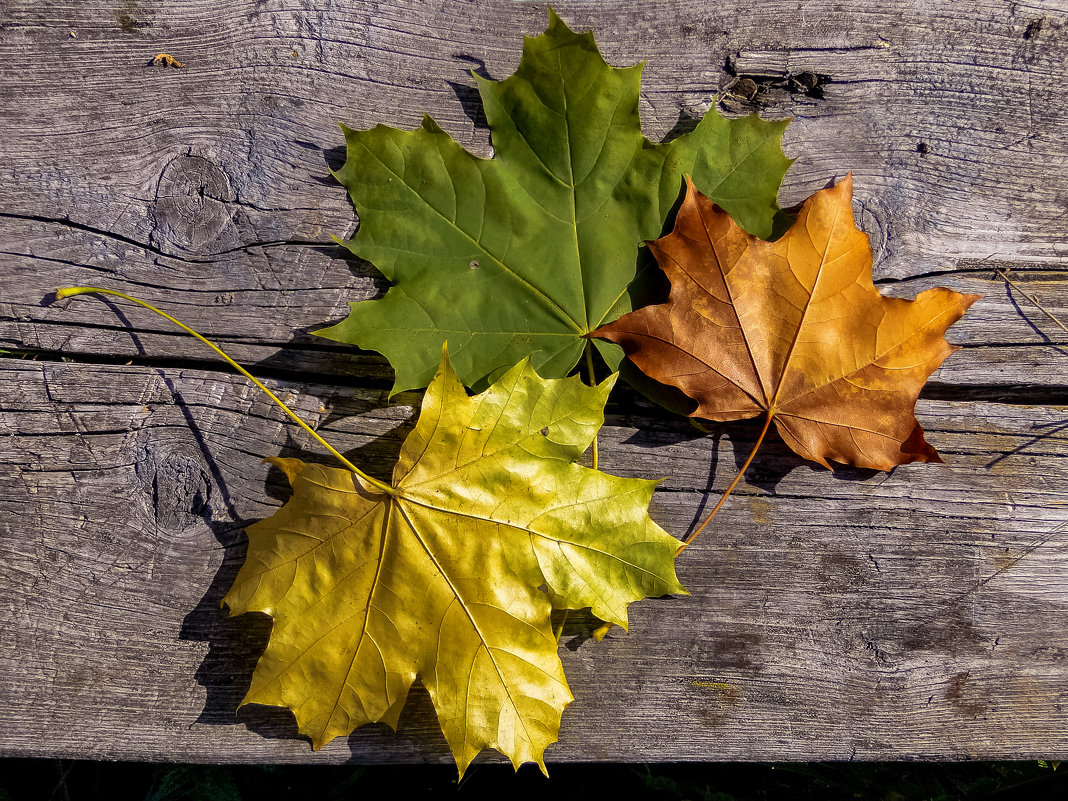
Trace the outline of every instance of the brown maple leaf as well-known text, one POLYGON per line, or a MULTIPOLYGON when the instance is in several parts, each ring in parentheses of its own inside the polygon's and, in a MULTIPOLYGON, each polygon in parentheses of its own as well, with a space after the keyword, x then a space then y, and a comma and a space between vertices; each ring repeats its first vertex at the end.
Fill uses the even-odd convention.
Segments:
POLYGON ((648 244, 671 283, 669 301, 630 313, 590 334, 620 344, 640 370, 660 382, 677 387, 699 403, 690 416, 725 422, 767 414, 765 432, 772 421, 783 440, 800 455, 830 468, 829 460, 882 471, 912 461, 941 462, 936 450, 926 442, 913 410, 923 383, 955 348, 942 335, 978 297, 940 288, 930 289, 909 300, 882 296, 873 286, 869 240, 854 224, 851 207, 852 178, 848 176, 836 186, 818 192, 805 203, 795 223, 781 239, 770 243, 747 234, 725 212, 689 184, 672 233, 648 244))

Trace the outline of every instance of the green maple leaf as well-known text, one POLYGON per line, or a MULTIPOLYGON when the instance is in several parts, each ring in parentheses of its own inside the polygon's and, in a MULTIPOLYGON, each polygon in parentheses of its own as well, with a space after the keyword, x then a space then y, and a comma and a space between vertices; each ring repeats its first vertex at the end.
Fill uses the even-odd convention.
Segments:
MULTIPOLYGON (((529 354, 542 376, 563 377, 576 365, 586 345, 585 334, 631 310, 627 287, 635 277, 639 242, 659 236, 668 213, 679 197, 684 173, 749 232, 765 238, 771 234, 778 187, 789 164, 779 145, 786 122, 766 123, 755 116, 729 121, 710 111, 693 131, 666 144, 652 144, 642 135, 638 110, 641 65, 618 70, 605 63, 590 33, 575 34, 551 11, 547 32, 526 40, 517 73, 499 82, 476 77, 492 136, 495 158, 479 159, 462 148, 428 116, 414 132, 379 126, 362 132, 345 128, 348 161, 335 175, 347 188, 361 220, 357 234, 344 246, 373 265, 394 284, 383 299, 353 304, 349 318, 318 334, 384 354, 396 370, 393 392, 425 386, 433 375, 443 341, 449 342, 457 372, 464 384, 479 388, 529 354)), ((622 351, 612 343, 594 342, 610 366, 618 365, 622 351)))
POLYGON ((484 747, 496 748, 517 764, 533 760, 544 769, 543 752, 557 738, 562 710, 572 700, 550 625, 550 609, 590 607, 602 619, 626 626, 628 603, 649 596, 684 592, 675 575, 674 560, 679 543, 648 518, 647 508, 656 482, 615 477, 574 464, 603 424, 603 407, 615 377, 589 388, 577 379, 542 380, 526 359, 480 395, 469 398, 445 357, 425 396, 417 424, 404 443, 391 486, 370 483, 353 471, 284 459, 271 460, 288 475, 295 495, 275 516, 250 526, 248 556, 224 602, 233 614, 258 610, 274 618, 270 641, 255 670, 244 702, 289 707, 316 749, 366 723, 383 721, 395 728, 410 685, 419 675, 429 692, 461 773, 484 747))

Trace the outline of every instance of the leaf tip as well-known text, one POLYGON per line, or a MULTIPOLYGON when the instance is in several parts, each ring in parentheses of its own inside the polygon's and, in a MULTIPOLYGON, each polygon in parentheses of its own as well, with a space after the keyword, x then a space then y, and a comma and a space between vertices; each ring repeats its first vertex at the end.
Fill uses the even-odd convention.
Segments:
POLYGON ((546 34, 551 34, 555 33, 576 35, 574 31, 563 20, 552 5, 547 6, 548 25, 546 30, 546 34))
MULTIPOLYGON (((442 343, 441 358, 437 369, 427 388, 427 393, 424 397, 424 406, 433 389, 441 396, 450 396, 460 392, 465 398, 467 394, 463 383, 453 366, 447 340, 442 343)), ((398 384, 394 384, 394 389, 398 392, 410 387, 398 387, 399 381, 398 377, 398 384)), ((396 393, 391 391, 390 398, 396 393)))
POLYGON ((444 131, 433 118, 429 113, 423 115, 421 123, 421 128, 431 134, 442 134, 444 131))
POLYGON ((440 362, 439 365, 439 372, 443 372, 447 375, 455 376, 455 370, 453 369, 451 357, 448 346, 448 339, 442 342, 440 362))
MULTIPOLYGON (((349 126, 344 123, 345 122, 337 122, 346 143, 346 148, 350 147, 360 134, 360 131, 349 126)), ((330 170, 332 174, 335 171, 330 170)))
POLYGON ((606 402, 607 400, 607 394, 612 390, 619 379, 620 375, 619 371, 616 371, 601 381, 597 386, 597 388, 603 390, 606 396, 606 402))
MULTIPOLYGON (((579 40, 587 51, 595 53, 600 60, 607 65, 597 46, 592 30, 587 30, 581 33, 570 28, 552 7, 548 5, 548 27, 542 36, 550 40, 556 39, 555 45, 563 44, 569 40, 579 40)), ((528 42, 532 42, 540 37, 525 37, 524 51, 528 42)))
POLYGON ((475 754, 462 754, 458 753, 454 750, 453 754, 454 760, 458 773, 458 780, 462 780, 467 770, 474 758, 475 754))
MULTIPOLYGON (((944 461, 936 449, 926 441, 924 431, 921 424, 917 423, 908 437, 903 441, 900 448, 901 456, 898 463, 903 464, 914 462, 944 464, 944 461)), ((891 470, 898 465, 890 465, 891 470)))

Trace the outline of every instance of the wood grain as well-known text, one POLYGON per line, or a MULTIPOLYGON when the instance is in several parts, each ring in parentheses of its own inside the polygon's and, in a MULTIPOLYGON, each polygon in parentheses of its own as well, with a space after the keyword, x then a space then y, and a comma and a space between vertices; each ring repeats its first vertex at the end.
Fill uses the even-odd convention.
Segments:
MULTIPOLYGON (((929 400, 918 412, 948 465, 906 466, 889 474, 844 470, 833 474, 803 464, 780 443, 771 443, 711 531, 682 557, 680 573, 693 595, 637 604, 631 633, 596 644, 587 638, 594 622, 580 615, 568 619, 562 653, 575 696, 552 760, 1033 757, 1068 752, 1064 718, 1068 547, 1064 511, 1068 498, 1068 419, 1064 409, 929 400)), ((0 491, 0 563, 8 593, 0 618, 4 691, 0 753, 216 761, 418 761, 448 758, 425 694, 416 695, 398 734, 368 728, 313 755, 287 715, 257 707, 233 715, 270 628, 265 618, 227 619, 217 606, 243 558, 243 523, 266 516, 285 497, 284 479, 260 460, 276 453, 326 459, 241 380, 212 372, 7 361, 0 365, 1 457, 13 472, 0 491)), ((744 458, 756 432, 752 426, 727 427, 707 436, 624 396, 602 437, 602 466, 635 477, 668 473, 652 512, 669 531, 685 533, 744 458)), ((387 405, 384 392, 276 382, 274 389, 358 462, 385 476, 411 423, 413 395, 387 405)))
MULTIPOLYGON (((388 400, 389 365, 309 334, 385 287, 371 266, 345 258, 330 237, 353 233, 357 215, 329 171, 343 160, 338 124, 414 126, 426 111, 469 149, 490 154, 470 70, 501 79, 516 67, 523 35, 544 29, 545 4, 489 1, 167 0, 6 0, 0 22, 0 345, 11 358, 0 359, 0 653, 0 755, 233 762, 413 762, 449 760, 425 692, 414 695, 397 735, 372 726, 313 754, 287 713, 256 707, 234 714, 270 630, 267 619, 226 618, 217 605, 243 560, 243 525, 271 513, 286 497, 282 477, 259 461, 271 455, 326 459, 254 390, 213 363, 197 345, 130 307, 84 298, 49 304, 55 286, 92 283, 132 292, 175 313, 251 365, 353 459, 384 476, 410 426, 414 394, 388 400), (149 65, 163 51, 187 64, 182 70, 149 65)), ((593 28, 610 64, 645 61, 642 110, 647 135, 657 141, 714 106, 727 113, 794 117, 784 142, 793 164, 780 197, 789 206, 852 170, 857 222, 871 237, 882 291, 909 296, 936 284, 985 295, 950 334, 963 348, 936 374, 917 413, 948 465, 907 466, 889 473, 815 470, 770 442, 710 532, 683 556, 679 570, 692 595, 637 604, 631 633, 588 642, 593 620, 570 616, 561 653, 576 697, 551 760, 1068 758, 1068 337, 993 272, 1006 268, 1059 317, 1068 320, 1068 66, 1067 11, 1060 2, 733 2, 558 2, 555 7, 575 29, 593 28)), ((747 454, 756 430, 742 425, 702 433, 624 391, 616 395, 602 439, 602 466, 621 475, 668 476, 654 498, 655 519, 680 536, 698 519, 747 454)))
MULTIPOLYGON (((58 284, 91 282, 131 288, 182 313, 191 324, 233 345, 238 359, 343 376, 357 370, 360 361, 307 333, 343 317, 348 303, 374 296, 382 287, 369 266, 347 261, 329 237, 350 235, 357 224, 350 202, 327 171, 343 159, 338 121, 365 128, 380 122, 411 128, 426 111, 475 152, 488 154, 488 140, 469 69, 504 78, 517 62, 522 37, 544 28, 544 5, 501 2, 278 3, 123 3, 10 2, 1 34, 4 158, 0 166, 0 262, 15 279, 0 301, 0 345, 11 348, 127 356, 158 354, 197 359, 196 346, 147 321, 131 319, 137 338, 95 309, 52 309, 41 301, 58 284), (158 51, 175 53, 187 67, 174 69, 149 65, 158 51)), ((993 2, 970 4, 898 2, 875 12, 860 4, 758 2, 741 13, 730 3, 567 3, 565 16, 575 28, 594 27, 609 62, 624 66, 646 58, 642 110, 648 135, 657 140, 714 105, 733 114, 756 110, 772 118, 794 115, 784 146, 796 160, 781 197, 788 206, 850 170, 855 174, 857 218, 877 251, 877 276, 917 292, 910 278, 938 274, 937 282, 987 295, 955 334, 975 347, 996 347, 1000 370, 959 376, 966 384, 1052 382, 1060 355, 1026 323, 989 268, 1001 265, 1038 273, 1059 267, 1068 247, 1068 116, 1064 9, 993 2), (818 92, 802 92, 796 76, 818 76, 818 92)), ((1048 299, 1054 309, 1068 309, 1064 283, 1057 282, 1048 299)))

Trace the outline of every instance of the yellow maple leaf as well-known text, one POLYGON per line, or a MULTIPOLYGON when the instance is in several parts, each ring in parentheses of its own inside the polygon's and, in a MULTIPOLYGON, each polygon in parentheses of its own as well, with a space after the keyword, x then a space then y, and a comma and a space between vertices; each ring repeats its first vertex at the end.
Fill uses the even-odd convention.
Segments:
POLYGON ((599 618, 626 627, 628 603, 649 596, 684 592, 673 570, 678 543, 646 514, 656 481, 617 478, 576 464, 603 422, 603 407, 615 377, 590 388, 577 379, 542 380, 526 359, 480 395, 469 398, 445 357, 426 394, 417 424, 405 442, 390 485, 370 483, 355 472, 287 459, 272 460, 289 478, 295 495, 276 515, 249 527, 249 554, 224 602, 233 614, 259 610, 274 618, 271 638, 243 702, 289 707, 316 749, 366 723, 382 721, 395 728, 409 688, 418 675, 429 692, 461 774, 483 747, 495 748, 517 765, 530 760, 544 768, 543 751, 557 739, 562 711, 572 700, 550 625, 551 608, 590 608, 599 618))

